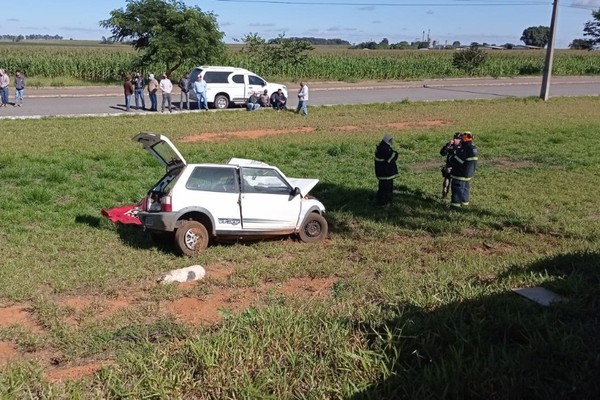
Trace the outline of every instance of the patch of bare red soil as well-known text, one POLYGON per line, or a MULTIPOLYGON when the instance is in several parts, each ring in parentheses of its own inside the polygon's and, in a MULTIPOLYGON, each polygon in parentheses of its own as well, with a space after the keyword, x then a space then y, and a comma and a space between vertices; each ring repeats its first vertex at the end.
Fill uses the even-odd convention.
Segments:
POLYGON ((66 367, 62 368, 58 368, 47 371, 45 375, 46 379, 51 382, 56 382, 77 379, 89 376, 94 374, 100 370, 104 364, 100 362, 96 362, 83 365, 66 367))
POLYGON ((181 320, 194 325, 201 324, 213 325, 222 319, 221 309, 225 309, 232 312, 239 312, 250 307, 254 297, 251 290, 245 290, 221 290, 201 298, 186 297, 167 303, 166 308, 169 313, 174 315, 181 320))
POLYGON ((268 292, 273 291, 290 297, 303 298, 314 298, 323 299, 330 296, 331 289, 337 279, 333 277, 323 278, 293 278, 280 285, 273 283, 264 283, 255 288, 233 289, 223 288, 201 298, 185 297, 166 303, 165 307, 167 312, 174 315, 180 320, 190 324, 197 325, 201 324, 210 325, 217 323, 223 319, 220 310, 227 310, 235 313, 240 312, 252 306, 252 304, 260 301, 261 297, 266 296, 268 292))
MULTIPOLYGON (((206 142, 223 141, 235 138, 251 139, 266 136, 293 133, 307 133, 315 131, 316 127, 303 127, 284 129, 270 129, 250 130, 226 132, 207 132, 189 136, 183 138, 183 142, 206 142)), ((399 122, 375 125, 376 128, 405 129, 415 127, 433 127, 446 125, 450 122, 441 120, 430 120, 424 121, 399 122)), ((336 131, 349 132, 361 129, 359 126, 349 125, 345 125, 331 128, 336 131)))
POLYGON ((93 296, 76 296, 67 298, 60 301, 60 305, 71 309, 75 312, 75 315, 67 318, 67 322, 74 327, 78 324, 78 314, 84 313, 87 311, 93 311, 93 318, 96 320, 107 319, 121 309, 131 306, 133 302, 133 298, 123 297, 114 299, 110 299, 93 296))
POLYGON ((426 121, 422 121, 402 122, 390 123, 382 125, 375 125, 378 127, 383 128, 404 129, 414 127, 434 127, 447 125, 450 122, 441 120, 430 120, 426 121))
POLYGON ((39 332, 43 329, 38 325, 35 322, 28 311, 27 307, 21 306, 12 306, 10 307, 0 308, 0 328, 8 327, 14 325, 19 325, 31 330, 35 332, 39 332))
POLYGON ((12 360, 19 357, 20 355, 11 342, 0 342, 0 367, 2 367, 12 360))
POLYGON ((299 127, 301 128, 280 129, 282 130, 272 129, 251 130, 215 133, 210 132, 184 137, 183 142, 205 142, 222 141, 230 139, 233 137, 238 138, 251 139, 260 137, 291 133, 305 133, 312 132, 316 129, 313 127, 299 127))
POLYGON ((207 277, 214 280, 221 281, 225 281, 235 270, 230 264, 224 263, 218 263, 205 267, 207 277))
POLYGON ((337 131, 347 132, 359 130, 360 128, 361 127, 351 125, 347 125, 345 126, 340 126, 333 128, 337 131))
POLYGON ((338 279, 334 277, 326 277, 324 278, 293 278, 285 282, 278 291, 285 295, 294 297, 305 298, 319 298, 321 299, 329 297, 333 286, 338 279))

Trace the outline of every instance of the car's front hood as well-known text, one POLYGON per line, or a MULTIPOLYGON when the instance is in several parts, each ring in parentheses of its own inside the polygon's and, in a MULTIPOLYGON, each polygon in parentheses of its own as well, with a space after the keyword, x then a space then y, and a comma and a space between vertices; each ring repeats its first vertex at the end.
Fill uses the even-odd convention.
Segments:
POLYGON ((299 188, 302 195, 303 196, 307 195, 316 185, 319 181, 318 179, 314 179, 292 178, 288 178, 289 182, 291 183, 293 187, 297 187, 299 188))

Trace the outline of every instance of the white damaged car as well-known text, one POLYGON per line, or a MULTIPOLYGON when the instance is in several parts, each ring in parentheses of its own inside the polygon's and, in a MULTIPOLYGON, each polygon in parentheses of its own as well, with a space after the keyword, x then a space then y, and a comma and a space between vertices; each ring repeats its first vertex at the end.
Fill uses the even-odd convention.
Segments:
POLYGON ((155 235, 174 233, 175 246, 183 254, 191 256, 205 250, 211 239, 218 240, 250 238, 297 234, 302 242, 316 242, 324 239, 328 232, 328 224, 323 216, 325 209, 322 203, 307 194, 318 183, 318 179, 287 178, 278 168, 259 161, 237 158, 233 158, 226 164, 188 164, 169 139, 159 134, 143 132, 133 138, 166 167, 166 173, 150 190, 141 203, 141 208, 137 215, 145 230, 155 235))

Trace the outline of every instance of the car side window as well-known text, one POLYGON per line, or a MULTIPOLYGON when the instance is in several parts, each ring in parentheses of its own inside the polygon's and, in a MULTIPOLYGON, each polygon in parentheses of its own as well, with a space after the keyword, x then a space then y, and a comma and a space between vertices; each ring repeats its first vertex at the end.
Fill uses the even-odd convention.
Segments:
POLYGON ((289 196, 292 188, 287 183, 279 174, 277 171, 267 168, 242 168, 242 178, 243 192, 248 193, 284 194, 289 196))
POLYGON ((186 183, 186 188, 190 190, 206 191, 228 193, 239 193, 238 186, 235 177, 235 168, 204 167, 196 167, 186 183))
POLYGON ((264 86, 266 85, 266 82, 262 79, 258 77, 253 75, 249 75, 248 77, 250 86, 251 85, 255 85, 264 86))
POLYGON ((233 82, 239 84, 244 84, 244 77, 245 76, 237 74, 239 75, 233 75, 232 80, 233 82))
POLYGON ((210 83, 228 83, 228 78, 231 73, 231 72, 224 71, 226 72, 218 71, 207 71, 204 76, 204 80, 205 80, 207 84, 210 83))

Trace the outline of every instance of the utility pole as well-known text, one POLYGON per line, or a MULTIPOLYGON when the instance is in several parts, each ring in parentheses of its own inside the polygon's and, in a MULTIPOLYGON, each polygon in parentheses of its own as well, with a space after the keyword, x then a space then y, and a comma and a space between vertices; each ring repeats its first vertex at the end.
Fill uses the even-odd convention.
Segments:
POLYGON ((547 49, 545 63, 544 67, 542 84, 540 98, 546 101, 549 99, 549 91, 551 78, 554 49, 556 26, 557 16, 557 12, 559 0, 554 0, 553 7, 552 16, 549 35, 549 41, 547 49))

